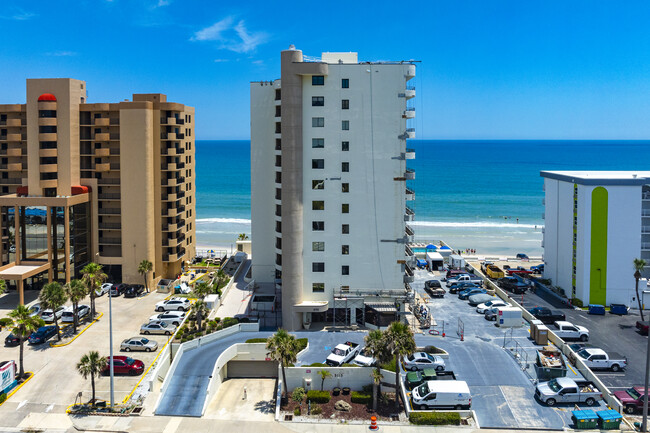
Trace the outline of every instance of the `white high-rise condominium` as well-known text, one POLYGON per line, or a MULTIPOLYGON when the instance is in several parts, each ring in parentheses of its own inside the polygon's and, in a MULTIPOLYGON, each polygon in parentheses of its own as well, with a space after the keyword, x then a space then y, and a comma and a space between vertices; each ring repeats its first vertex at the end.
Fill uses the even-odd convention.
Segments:
POLYGON ((320 60, 304 59, 302 53, 292 47, 281 53, 281 78, 272 82, 251 82, 251 148, 252 276, 259 284, 275 284, 282 301, 282 327, 291 330, 307 328, 313 323, 383 327, 399 317, 410 292, 415 258, 407 244, 413 240, 413 231, 407 224, 415 215, 409 205, 415 194, 406 183, 416 175, 407 165, 407 160, 415 158, 415 152, 407 147, 407 138, 414 138, 414 130, 406 122, 416 116, 411 104, 416 90, 406 84, 415 76, 415 65, 410 62, 358 62, 356 53, 323 53, 320 60))

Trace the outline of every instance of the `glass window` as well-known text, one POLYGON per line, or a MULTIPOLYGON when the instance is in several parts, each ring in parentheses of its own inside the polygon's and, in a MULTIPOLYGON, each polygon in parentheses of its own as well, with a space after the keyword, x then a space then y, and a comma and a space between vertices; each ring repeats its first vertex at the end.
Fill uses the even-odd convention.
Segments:
POLYGON ((324 85, 324 76, 312 76, 312 85, 324 85))
POLYGON ((342 245, 342 254, 345 255, 349 255, 349 245, 342 245))
POLYGON ((325 249, 325 243, 323 242, 312 242, 312 251, 319 252, 323 252, 325 249))
POLYGON ((342 130, 347 130, 351 129, 349 127, 349 121, 347 120, 343 120, 342 123, 342 130))
POLYGON ((313 117, 312 120, 312 127, 324 127, 324 118, 322 117, 313 117))
POLYGON ((324 210, 325 207, 324 202, 325 201, 312 201, 312 209, 315 210, 324 210))
POLYGON ((325 270, 325 264, 322 262, 313 262, 312 265, 312 271, 315 272, 324 272, 325 270))
POLYGON ((342 78, 342 83, 341 87, 344 88, 349 88, 349 80, 348 78, 344 78, 343 80, 342 78))
POLYGON ((317 190, 323 190, 324 188, 324 180, 312 180, 312 189, 317 190))
POLYGON ((324 221, 313 221, 312 224, 312 230, 315 231, 324 231, 324 225, 325 227, 324 221))
POLYGON ((324 106, 324 97, 322 96, 313 96, 312 99, 312 106, 324 106))
POLYGON ((342 205, 342 213, 347 213, 345 214, 349 213, 349 204, 345 203, 343 204, 342 205))
POLYGON ((342 172, 349 172, 349 162, 342 162, 342 169, 341 167, 342 172))
POLYGON ((349 266, 347 265, 343 265, 342 268, 342 275, 349 275, 349 266))
POLYGON ((312 148, 324 148, 324 138, 312 138, 312 148))
POLYGON ((312 168, 315 169, 324 169, 324 159, 312 159, 312 168))
POLYGON ((345 109, 349 109, 349 100, 347 99, 343 99, 342 102, 342 106, 341 108, 345 110, 345 109))
POLYGON ((349 224, 342 224, 342 234, 349 234, 349 224))
POLYGON ((349 151, 349 141, 343 141, 342 144, 342 151, 349 151))
POLYGON ((312 291, 315 293, 320 293, 324 292, 325 284, 323 283, 313 283, 312 287, 312 291))
POLYGON ((349 193, 349 183, 342 183, 342 193, 349 193))

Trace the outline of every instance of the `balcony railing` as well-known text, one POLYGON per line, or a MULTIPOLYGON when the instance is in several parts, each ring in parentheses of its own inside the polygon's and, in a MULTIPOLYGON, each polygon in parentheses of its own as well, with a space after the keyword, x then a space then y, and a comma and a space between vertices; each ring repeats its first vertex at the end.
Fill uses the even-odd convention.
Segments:
POLYGON ((641 250, 645 251, 649 251, 650 249, 650 243, 642 243, 641 246, 641 250))
POLYGON ((409 236, 414 236, 415 234, 411 227, 407 225, 405 225, 405 233, 409 236))
POLYGON ((99 208, 98 210, 98 214, 103 215, 117 215, 121 214, 121 209, 119 208, 99 208))
POLYGON ((101 185, 119 185, 120 183, 120 179, 118 178, 102 178, 98 179, 98 184, 101 185))
POLYGON ((115 245, 119 245, 123 242, 121 242, 121 238, 106 238, 100 237, 99 239, 99 243, 102 244, 115 245))
POLYGON ((405 252, 406 256, 413 256, 414 254, 413 250, 407 245, 405 245, 405 252))
POLYGON ((118 200, 121 198, 121 194, 119 193, 102 193, 97 195, 100 200, 118 200))
POLYGON ((117 230, 121 229, 121 223, 105 223, 103 222, 98 224, 100 229, 117 230))

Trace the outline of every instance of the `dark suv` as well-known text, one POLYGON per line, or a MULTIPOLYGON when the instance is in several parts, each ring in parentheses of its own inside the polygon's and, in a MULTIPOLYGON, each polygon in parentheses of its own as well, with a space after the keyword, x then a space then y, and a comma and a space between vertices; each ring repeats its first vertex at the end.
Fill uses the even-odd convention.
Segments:
POLYGON ((138 285, 131 285, 125 289, 124 293, 124 297, 127 298, 135 298, 141 296, 144 292, 144 286, 142 285, 136 284, 138 285))
POLYGON ((519 281, 516 277, 505 277, 498 280, 498 284, 502 289, 510 291, 515 294, 522 294, 527 291, 528 285, 524 283, 519 281))
POLYGON ((120 284, 114 284, 110 289, 108 295, 111 297, 119 296, 122 295, 129 286, 128 284, 122 283, 120 284))

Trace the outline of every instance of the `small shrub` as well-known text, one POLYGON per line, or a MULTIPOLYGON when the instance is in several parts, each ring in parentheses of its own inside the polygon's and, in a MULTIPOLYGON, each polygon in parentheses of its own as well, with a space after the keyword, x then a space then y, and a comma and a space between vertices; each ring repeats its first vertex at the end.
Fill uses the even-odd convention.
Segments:
POLYGON ((317 405, 314 405, 311 410, 311 414, 314 415, 318 415, 322 414, 323 410, 321 406, 317 405))
POLYGON ((303 367, 329 367, 328 365, 324 363, 320 363, 316 362, 308 365, 303 365, 303 367))
POLYGON ((308 339, 306 338, 299 338, 301 339, 297 339, 297 340, 299 347, 299 351, 301 351, 305 349, 307 347, 308 343, 308 339))
POLYGON ((245 343, 265 343, 267 342, 267 338, 253 338, 245 341, 245 343))
POLYGON ((571 301, 571 303, 572 305, 580 308, 583 307, 583 301, 577 298, 573 298, 571 301))
POLYGON ((219 317, 215 317, 217 318, 213 319, 217 324, 221 321, 221 318, 219 317))
POLYGON ((441 349, 431 345, 427 346, 426 346, 423 351, 430 354, 441 354, 445 353, 445 351, 441 349))
POLYGON ((235 325, 239 323, 239 321, 237 318, 227 317, 223 319, 222 324, 222 329, 224 329, 235 325))
POLYGON ((1 393, 0 396, 0 404, 4 403, 5 402, 7 398, 7 394, 5 393, 1 393))
POLYGON ((305 389, 301 387, 296 387, 298 388, 295 388, 291 395, 292 402, 293 401, 297 403, 301 403, 303 400, 305 396, 305 389))
POLYGON ((301 414, 301 410, 300 406, 299 406, 294 409, 294 416, 300 416, 301 414))
POLYGON ((331 397, 329 392, 327 391, 311 390, 307 392, 307 400, 313 403, 324 404, 328 403, 330 401, 331 397))
POLYGON ((371 394, 361 393, 363 392, 352 391, 351 396, 351 402, 354 403, 362 404, 367 405, 372 403, 372 396, 371 394))
POLYGON ((371 384, 367 384, 362 387, 362 393, 365 394, 371 394, 372 396, 373 386, 372 384, 371 384))
POLYGON ((396 368, 394 356, 392 360, 386 363, 381 365, 380 368, 388 371, 395 372, 396 372, 396 368))
POLYGON ((250 319, 246 317, 240 319, 240 323, 250 323, 250 319))
POLYGON ((456 412, 410 412, 409 420, 412 424, 419 425, 460 425, 460 415, 456 412))
POLYGON ((342 367, 361 367, 355 364, 349 363, 345 363, 340 366, 342 367))

